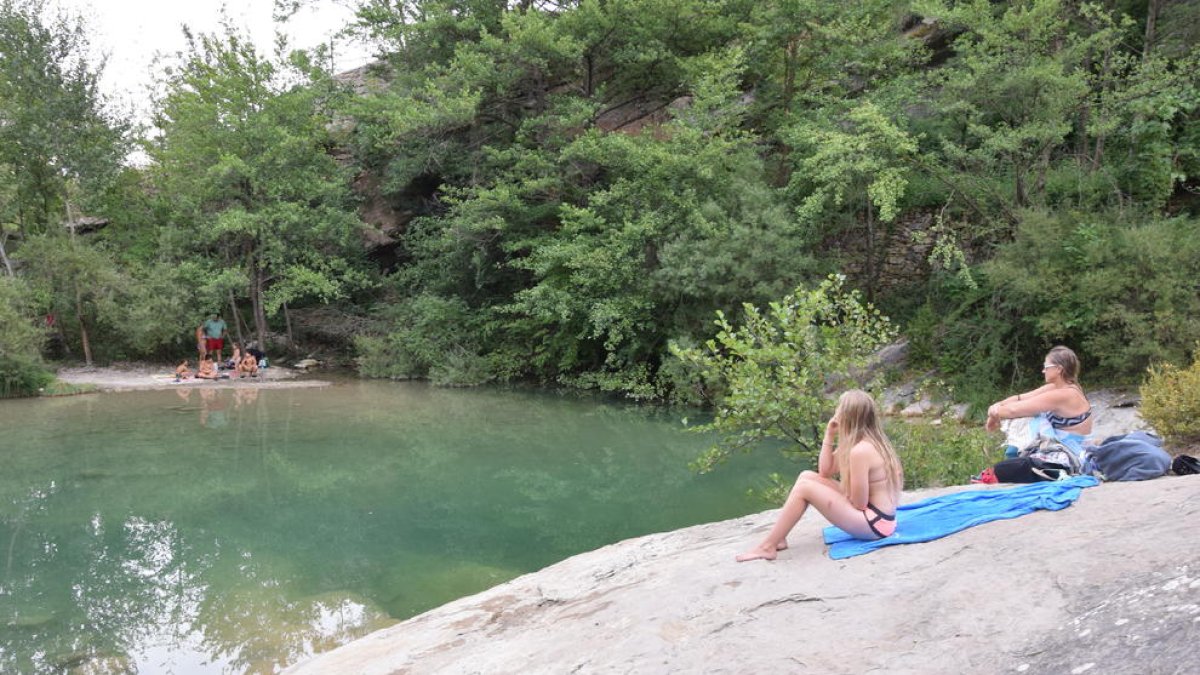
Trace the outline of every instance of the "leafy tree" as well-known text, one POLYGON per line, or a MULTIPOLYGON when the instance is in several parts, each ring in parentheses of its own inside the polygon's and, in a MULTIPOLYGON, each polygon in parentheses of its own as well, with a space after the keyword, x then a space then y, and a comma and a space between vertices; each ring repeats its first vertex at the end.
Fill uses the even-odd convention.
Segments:
POLYGON ((105 300, 115 292, 117 276, 111 258, 75 238, 75 229, 82 215, 104 203, 128 147, 126 140, 128 124, 111 113, 96 88, 103 67, 89 62, 90 43, 83 21, 64 13, 52 14, 47 4, 38 0, 4 0, 0 7, 0 151, 0 257, 5 275, 14 276, 19 261, 30 286, 30 301, 39 311, 58 317, 71 317, 87 364, 94 362, 89 326, 105 319, 100 315, 114 307, 105 300), (19 244, 15 252, 9 241, 19 244))
POLYGON ((413 223, 404 241, 412 263, 398 275, 404 294, 458 297, 481 318, 448 327, 462 338, 436 342, 475 345, 500 374, 528 373, 581 385, 655 396, 653 375, 669 337, 695 334, 713 309, 777 296, 813 269, 779 194, 763 182, 764 166, 751 139, 740 132, 746 108, 738 90, 745 57, 738 49, 718 57, 706 46, 734 37, 746 3, 724 3, 719 11, 702 10, 694 4, 644 2, 582 3, 577 9, 560 13, 528 11, 506 13, 496 31, 460 45, 449 62, 429 66, 423 86, 401 72, 379 106, 396 112, 372 117, 362 133, 400 146, 385 174, 410 183, 423 174, 442 182, 438 196, 445 210, 413 223), (626 106, 660 117, 652 124, 660 133, 626 134, 604 130, 613 111, 626 106), (462 334, 464 324, 477 326, 474 337, 462 334))
POLYGON ((111 181, 127 149, 124 139, 127 125, 108 112, 96 87, 103 67, 90 64, 88 35, 82 21, 64 14, 51 16, 43 0, 4 0, 0 6, 0 98, 0 178, 6 185, 0 192, 0 221, 15 224, 22 235, 41 234, 62 221, 76 219, 92 198, 102 193, 111 181))
POLYGON ((1084 357, 1113 379, 1136 380, 1150 365, 1163 362, 1184 363, 1194 348, 1195 337, 1200 328, 1200 300, 1195 291, 1195 280, 1200 272, 1200 251, 1194 235, 1198 223, 1192 218, 1157 219, 1132 225, 1117 215, 1051 215, 1030 212, 1022 221, 1014 243, 1004 246, 986 268, 998 291, 1020 303, 1041 347, 1062 342, 1080 347, 1084 357))
POLYGON ((330 301, 368 282, 355 263, 354 236, 359 226, 349 194, 347 175, 328 152, 329 95, 337 92, 310 60, 299 55, 287 63, 261 56, 252 44, 227 24, 225 36, 188 36, 190 47, 178 69, 168 71, 156 121, 160 135, 151 148, 158 185, 177 202, 177 218, 188 227, 190 238, 229 270, 238 270, 228 280, 241 285, 239 296, 249 298, 258 342, 267 343, 267 319, 297 300, 330 301))
POLYGON ((606 176, 603 185, 593 187, 585 203, 561 205, 557 215, 562 227, 509 244, 516 253, 529 252, 509 264, 532 272, 532 284, 514 295, 515 302, 504 310, 516 319, 538 324, 537 339, 553 372, 589 371, 580 384, 654 395, 641 364, 653 364, 663 354, 667 338, 698 334, 709 310, 734 307, 744 299, 760 301, 784 289, 774 285, 785 279, 794 283, 807 270, 801 239, 789 239, 794 221, 779 205, 778 195, 761 188, 762 166, 744 137, 734 132, 727 116, 738 117, 735 89, 737 62, 704 60, 705 76, 698 75, 692 107, 678 113, 676 121, 663 127, 663 141, 595 132, 581 135, 563 149, 563 161, 597 168, 606 176), (778 276, 759 286, 762 271, 773 270, 778 276))
POLYGON ((768 440, 785 442, 791 450, 819 450, 820 426, 831 407, 828 392, 832 384, 843 390, 863 377, 870 357, 895 334, 889 320, 862 299, 858 292, 846 290, 844 277, 832 276, 814 289, 799 288, 779 302, 771 302, 766 312, 746 304, 742 324, 735 327, 721 312, 715 322, 719 332, 701 348, 674 348, 672 353, 694 369, 701 386, 712 387, 716 412, 714 421, 697 429, 718 432, 723 438, 695 463, 701 471, 709 471, 737 450, 748 450, 768 440))
POLYGON ((45 335, 34 323, 28 301, 28 292, 20 280, 0 276, 0 397, 32 394, 53 379, 42 363, 40 351, 45 335))
POLYGON ((780 2, 752 3, 738 40, 746 45, 746 83, 755 94, 750 118, 756 121, 758 131, 776 148, 777 185, 786 185, 798 163, 791 155, 796 149, 792 129, 827 125, 832 117, 839 116, 861 96, 882 94, 893 88, 891 83, 898 82, 901 90, 912 90, 912 84, 907 81, 921 63, 924 50, 921 41, 908 38, 899 31, 897 17, 909 8, 891 0, 874 0, 840 5, 816 0, 787 0, 780 2))
POLYGON ((818 223, 830 207, 857 206, 845 204, 849 195, 862 194, 862 217, 866 238, 868 288, 873 291, 876 271, 877 222, 888 223, 895 220, 908 182, 908 175, 918 149, 917 144, 905 131, 892 123, 876 105, 865 102, 831 124, 818 126, 811 124, 785 129, 782 134, 792 146, 801 149, 794 155, 798 166, 792 182, 802 184, 801 193, 805 195, 798 210, 801 220, 810 223, 818 223))
POLYGON ((940 149, 963 191, 991 204, 1007 218, 1041 197, 1054 150, 1064 144, 1072 129, 1072 121, 1090 95, 1087 73, 1077 67, 1079 53, 1070 28, 1070 18, 1061 0, 1031 0, 997 6, 983 0, 954 3, 921 3, 921 12, 960 32, 953 42, 955 56, 944 67, 931 72, 931 89, 937 92, 938 114, 948 125, 939 135, 940 149), (1003 178, 1003 183, 979 179, 994 175, 1003 178))
POLYGON ((87 366, 94 365, 93 340, 97 330, 104 325, 119 329, 122 304, 128 285, 126 276, 120 272, 111 256, 101 249, 89 245, 73 235, 52 234, 39 235, 26 241, 16 256, 25 264, 25 274, 31 284, 39 309, 59 320, 70 317, 69 331, 78 338, 87 366))

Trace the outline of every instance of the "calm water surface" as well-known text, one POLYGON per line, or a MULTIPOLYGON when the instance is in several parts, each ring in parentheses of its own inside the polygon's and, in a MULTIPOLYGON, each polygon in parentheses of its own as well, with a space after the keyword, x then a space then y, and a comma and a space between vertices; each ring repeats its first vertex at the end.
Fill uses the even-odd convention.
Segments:
POLYGON ((712 440, 683 430, 679 414, 544 394, 493 390, 443 390, 416 384, 354 382, 323 389, 269 390, 189 389, 0 402, 0 673, 105 672, 172 673, 269 672, 413 615, 587 550, 633 536, 746 514, 762 508, 744 494, 768 470, 795 471, 771 452, 739 457, 712 476, 695 476, 685 465, 712 440))

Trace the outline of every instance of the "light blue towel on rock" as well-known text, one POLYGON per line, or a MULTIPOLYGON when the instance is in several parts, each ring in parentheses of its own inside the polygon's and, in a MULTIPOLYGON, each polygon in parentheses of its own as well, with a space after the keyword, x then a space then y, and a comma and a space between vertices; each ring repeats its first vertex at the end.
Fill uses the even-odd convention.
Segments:
POLYGON ((824 528, 824 542, 830 545, 830 558, 837 560, 855 556, 886 546, 930 541, 990 521, 1013 518, 1042 509, 1059 510, 1067 507, 1078 498, 1083 488, 1099 485, 1099 479, 1085 474, 1060 481, 1034 483, 1006 489, 971 490, 938 496, 899 506, 897 514, 897 529, 893 535, 879 540, 860 540, 834 526, 824 528))

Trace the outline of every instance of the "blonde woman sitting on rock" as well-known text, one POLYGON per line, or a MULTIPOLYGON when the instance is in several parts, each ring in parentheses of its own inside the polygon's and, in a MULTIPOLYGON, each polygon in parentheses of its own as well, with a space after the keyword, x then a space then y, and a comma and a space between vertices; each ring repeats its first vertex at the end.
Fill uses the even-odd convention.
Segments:
POLYGON ((818 461, 818 472, 805 471, 800 474, 785 503, 774 526, 760 544, 735 558, 739 562, 759 559, 774 560, 778 551, 787 548, 786 537, 811 504, 831 523, 856 538, 867 540, 880 539, 891 535, 896 529, 896 512, 903 483, 903 473, 898 456, 884 433, 879 409, 869 394, 860 390, 850 390, 841 396, 834 414, 827 424, 818 461))

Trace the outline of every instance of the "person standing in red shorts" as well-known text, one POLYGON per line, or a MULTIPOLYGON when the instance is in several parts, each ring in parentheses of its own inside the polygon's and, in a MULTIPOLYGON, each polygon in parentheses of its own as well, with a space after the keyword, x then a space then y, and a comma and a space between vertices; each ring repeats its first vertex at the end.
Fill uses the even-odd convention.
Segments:
POLYGON ((204 332, 206 339, 206 351, 210 357, 215 353, 215 361, 218 365, 222 360, 223 345, 227 330, 227 325, 221 318, 219 314, 214 313, 210 317, 203 325, 204 332))

